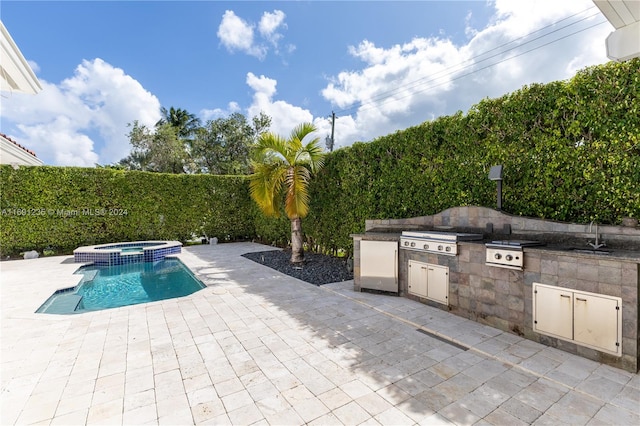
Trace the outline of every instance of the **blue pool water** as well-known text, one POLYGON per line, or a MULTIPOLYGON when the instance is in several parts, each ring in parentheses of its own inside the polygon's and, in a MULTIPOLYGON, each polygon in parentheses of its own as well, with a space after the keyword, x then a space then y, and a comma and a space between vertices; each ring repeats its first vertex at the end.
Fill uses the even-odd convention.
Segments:
POLYGON ((131 305, 185 296, 200 290, 206 287, 177 259, 168 258, 155 262, 142 262, 123 265, 107 266, 84 266, 75 273, 83 275, 82 281, 74 288, 56 291, 37 311, 43 313, 64 314, 79 313, 131 305))

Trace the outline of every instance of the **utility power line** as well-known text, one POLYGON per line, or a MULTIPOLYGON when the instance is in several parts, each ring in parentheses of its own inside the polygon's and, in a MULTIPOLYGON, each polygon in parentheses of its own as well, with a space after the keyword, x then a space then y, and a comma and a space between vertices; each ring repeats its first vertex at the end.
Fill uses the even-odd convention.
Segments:
POLYGON ((534 38, 516 46, 506 49, 477 61, 475 60, 489 53, 531 36, 584 13, 596 7, 592 7, 559 20, 553 23, 495 47, 457 64, 449 67, 436 73, 405 84, 388 91, 378 94, 368 101, 359 103, 359 105, 343 109, 337 112, 347 115, 358 110, 365 110, 409 97, 416 93, 420 93, 478 72, 552 44, 607 22, 604 20, 588 27, 578 30, 535 47, 492 63, 488 65, 454 77, 440 83, 418 90, 413 91, 407 95, 384 102, 388 99, 410 89, 424 86, 439 79, 451 76, 459 72, 534 42, 555 33, 566 29, 581 22, 599 15, 599 12, 590 15, 534 38))
MULTIPOLYGON (((360 105, 360 106, 381 101, 390 97, 404 90, 437 80, 439 78, 450 76, 457 72, 499 56, 526 45, 559 31, 563 30, 571 26, 598 15, 598 13, 586 17, 550 32, 537 37, 517 46, 504 50, 482 59, 475 61, 474 60, 488 53, 527 37, 543 29, 537 30, 524 36, 518 38, 479 54, 455 65, 451 66, 432 75, 427 76, 394 89, 379 94, 367 102, 360 105), (472 63, 466 66, 461 66, 467 63, 472 63)), ((563 39, 559 38, 547 44, 563 39)), ((498 64, 504 61, 499 61, 494 64, 498 64)), ((563 20, 569 19, 565 17, 563 20)))
POLYGON ((546 43, 542 45, 538 46, 496 62, 485 66, 451 78, 452 79, 435 84, 420 90, 416 90, 406 95, 386 101, 378 102, 376 103, 370 102, 362 104, 360 108, 356 108, 360 111, 366 110, 388 103, 397 101, 411 96, 417 93, 421 93, 448 83, 452 81, 455 81, 473 74, 490 68, 496 65, 526 54, 546 46, 579 33, 603 24, 608 21, 602 21, 584 29, 579 30, 555 40, 546 43), (366 105, 366 107, 362 109, 362 105, 366 105))

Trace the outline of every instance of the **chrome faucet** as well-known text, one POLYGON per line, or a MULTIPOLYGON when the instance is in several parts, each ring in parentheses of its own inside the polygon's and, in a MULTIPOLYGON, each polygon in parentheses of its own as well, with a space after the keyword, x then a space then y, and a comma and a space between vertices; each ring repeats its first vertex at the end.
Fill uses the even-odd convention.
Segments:
MULTIPOLYGON (((595 243, 589 242, 588 243, 589 246, 596 250, 602 247, 606 246, 606 244, 603 240, 600 244, 599 242, 598 225, 596 221, 595 226, 595 243)), ((593 232, 592 231, 592 226, 594 222, 592 220, 589 227, 589 233, 593 232)))

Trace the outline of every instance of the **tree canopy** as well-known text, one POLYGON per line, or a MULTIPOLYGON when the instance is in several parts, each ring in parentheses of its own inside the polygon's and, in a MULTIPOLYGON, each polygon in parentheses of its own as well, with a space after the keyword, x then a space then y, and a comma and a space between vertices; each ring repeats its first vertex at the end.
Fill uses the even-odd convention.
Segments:
POLYGON ((270 117, 262 113, 252 119, 251 125, 247 120, 245 116, 239 113, 234 113, 227 117, 210 120, 197 131, 192 146, 192 154, 199 172, 215 174, 248 174, 250 170, 249 154, 250 148, 256 141, 259 136, 269 128, 271 121, 270 117))
POLYGON ((178 132, 176 128, 168 124, 163 124, 157 125, 153 131, 136 120, 133 124, 128 136, 132 147, 130 155, 121 160, 119 164, 130 170, 137 170, 168 173, 185 173, 188 162, 188 155, 184 148, 184 143, 178 136, 178 132))
POLYGON ((268 130, 271 124, 271 118, 262 112, 249 121, 242 113, 234 113, 229 116, 207 121, 205 125, 201 125, 200 120, 186 110, 172 107, 167 110, 164 106, 161 110, 163 117, 155 125, 153 129, 141 124, 137 120, 130 124, 131 130, 128 135, 132 149, 129 155, 121 160, 116 166, 126 169, 168 173, 201 173, 234 175, 247 174, 251 172, 249 157, 250 148, 262 133, 268 130))

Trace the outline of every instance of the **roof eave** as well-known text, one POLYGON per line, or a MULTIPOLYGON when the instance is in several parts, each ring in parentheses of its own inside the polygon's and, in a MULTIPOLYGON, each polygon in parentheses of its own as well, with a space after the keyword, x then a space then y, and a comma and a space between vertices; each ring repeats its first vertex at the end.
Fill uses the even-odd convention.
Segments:
POLYGON ((30 152, 10 141, 0 136, 0 164, 22 165, 35 166, 39 166, 44 164, 43 161, 30 152))
POLYGON ((615 29, 606 39, 607 57, 612 60, 621 61, 625 61, 636 57, 640 57, 640 26, 640 1, 636 0, 593 0, 593 2, 615 29))
POLYGON ((37 94, 43 89, 38 79, 4 25, 0 20, 0 90, 8 92, 15 92, 31 94, 37 94))

